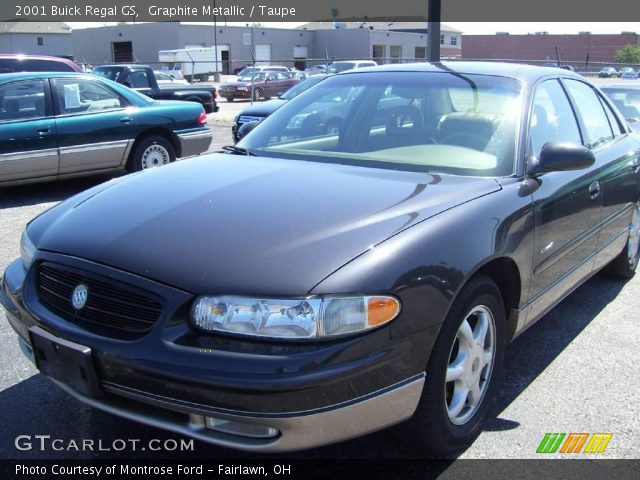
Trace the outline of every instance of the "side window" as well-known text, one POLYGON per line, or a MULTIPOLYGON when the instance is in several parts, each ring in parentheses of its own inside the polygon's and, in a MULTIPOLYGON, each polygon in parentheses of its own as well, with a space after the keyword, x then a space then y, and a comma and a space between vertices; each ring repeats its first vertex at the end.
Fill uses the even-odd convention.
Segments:
POLYGON ((531 153, 537 157, 546 142, 570 142, 580 144, 581 138, 576 119, 566 94, 557 80, 548 80, 538 86, 534 95, 532 113, 530 125, 530 143, 531 153))
POLYGON ((61 114, 67 114, 87 112, 93 112, 121 108, 126 106, 126 102, 114 92, 95 81, 85 79, 67 78, 67 79, 55 79, 55 88, 61 114))
POLYGON ((144 71, 132 71, 127 78, 127 82, 131 88, 150 88, 150 82, 146 72, 144 71))
POLYGON ((608 118, 611 127, 615 138, 623 133, 618 120, 611 109, 609 105, 602 99, 600 99, 603 105, 603 107, 608 118))
POLYGON ((0 121, 4 122, 44 117, 46 113, 45 110, 45 88, 43 80, 16 82, 0 87, 0 121))
POLYGON ((612 139, 613 135, 608 119, 601 102, 596 93, 590 86, 579 81, 573 80, 565 80, 565 84, 576 106, 581 122, 585 129, 585 145, 589 148, 594 148, 612 139))

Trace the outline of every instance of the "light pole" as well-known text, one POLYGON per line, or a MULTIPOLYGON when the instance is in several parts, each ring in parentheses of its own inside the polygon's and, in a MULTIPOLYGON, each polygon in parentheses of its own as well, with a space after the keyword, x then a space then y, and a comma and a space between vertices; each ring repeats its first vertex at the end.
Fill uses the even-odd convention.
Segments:
POLYGON ((440 62, 440 36, 441 28, 440 30, 441 14, 441 0, 428 0, 428 29, 427 33, 428 49, 428 60, 431 62, 440 62))
POLYGON ((220 82, 220 74, 218 66, 218 55, 217 32, 217 25, 216 4, 216 0, 213 0, 214 14, 214 49, 215 61, 214 82, 220 82))

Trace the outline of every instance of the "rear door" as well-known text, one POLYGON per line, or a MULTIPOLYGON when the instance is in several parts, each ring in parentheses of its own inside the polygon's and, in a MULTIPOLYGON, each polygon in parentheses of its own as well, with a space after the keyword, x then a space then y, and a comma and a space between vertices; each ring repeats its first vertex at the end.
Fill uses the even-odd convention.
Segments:
POLYGON ((53 118, 49 84, 46 78, 11 82, 0 86, 0 183, 10 181, 55 176, 58 172, 58 153, 55 122, 53 118))
POLYGON ((79 172, 115 168, 124 163, 137 133, 137 112, 135 108, 131 108, 126 99, 100 81, 81 77, 71 78, 57 78, 53 80, 54 104, 56 108, 56 123, 60 153, 60 166, 59 170, 61 175, 79 172))
POLYGON ((596 259, 595 268, 599 268, 610 261, 619 252, 626 241, 626 233, 632 216, 632 205, 638 200, 639 192, 640 169, 638 145, 637 140, 630 138, 605 99, 590 85, 584 82, 566 79, 564 82, 575 104, 588 139, 588 144, 594 152, 598 169, 598 181, 602 194, 602 223, 598 237, 597 249, 600 253, 596 259))

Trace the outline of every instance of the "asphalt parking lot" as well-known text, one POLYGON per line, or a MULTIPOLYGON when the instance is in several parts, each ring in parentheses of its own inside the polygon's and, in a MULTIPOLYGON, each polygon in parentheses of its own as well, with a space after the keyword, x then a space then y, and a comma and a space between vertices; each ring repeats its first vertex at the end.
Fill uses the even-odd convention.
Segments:
MULTIPOLYGON (((640 363, 640 295, 640 275, 626 283, 598 275, 580 288, 512 344, 507 353, 497 401, 480 435, 470 448, 459 454, 457 458, 536 458, 536 449, 546 432, 612 432, 614 436, 602 458, 637 458, 640 451, 640 404, 637 393, 637 367, 640 363)), ((0 458, 104 458, 127 457, 142 458, 189 457, 262 459, 266 456, 233 451, 197 442, 193 451, 114 451, 18 450, 13 440, 20 435, 49 435, 66 441, 92 439, 111 446, 115 439, 140 439, 143 445, 150 439, 176 439, 177 435, 137 424, 85 406, 64 393, 44 378, 20 352, 15 336, 1 312, 0 320, 0 409, 3 413, 0 458)), ((19 238, 26 221, 69 196, 110 178, 102 176, 61 182, 0 189, 0 272, 19 254, 19 238)), ((399 441, 393 431, 384 431, 340 444, 287 455, 286 458, 326 458, 391 459, 413 458, 416 454, 399 441)), ((229 128, 215 125, 213 151, 231 142, 229 128)))

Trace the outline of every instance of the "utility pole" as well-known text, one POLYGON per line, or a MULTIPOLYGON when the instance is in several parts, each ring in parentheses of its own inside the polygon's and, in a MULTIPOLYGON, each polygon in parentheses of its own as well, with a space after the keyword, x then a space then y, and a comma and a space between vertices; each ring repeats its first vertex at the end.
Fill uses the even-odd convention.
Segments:
POLYGON ((428 49, 428 60, 431 62, 440 62, 440 46, 441 24, 441 0, 428 0, 428 29, 427 33, 428 49))
POLYGON ((215 61, 214 82, 220 82, 220 74, 218 66, 218 55, 217 32, 217 15, 215 14, 216 8, 216 0, 213 0, 214 16, 214 43, 215 61))

